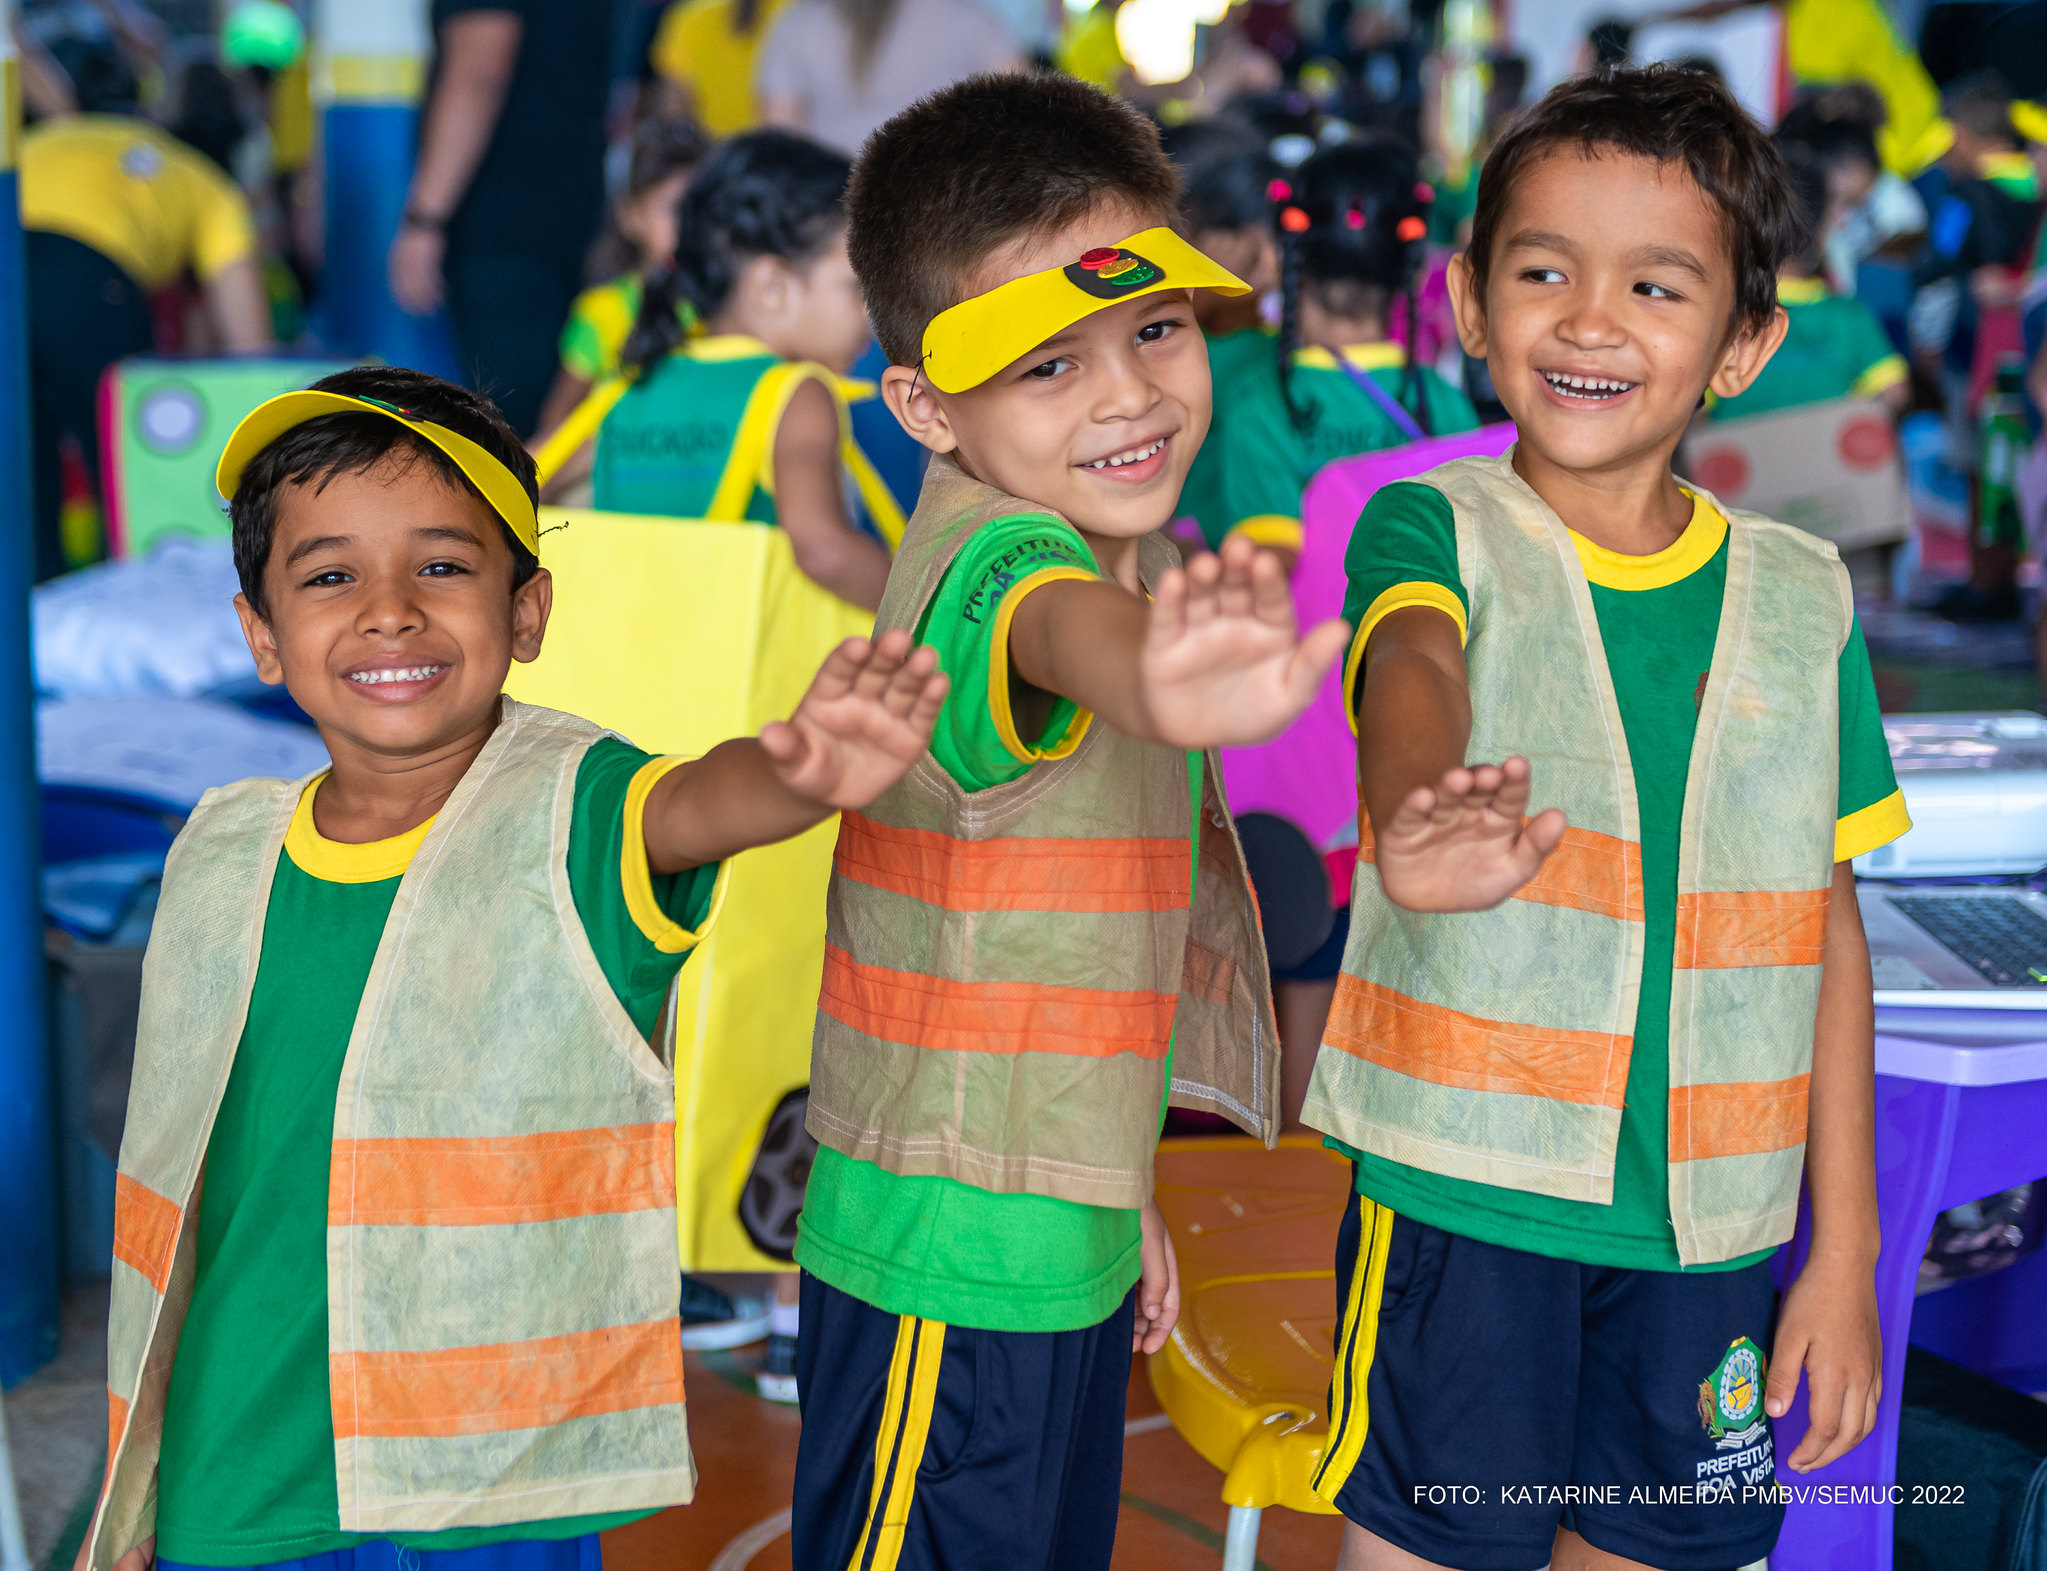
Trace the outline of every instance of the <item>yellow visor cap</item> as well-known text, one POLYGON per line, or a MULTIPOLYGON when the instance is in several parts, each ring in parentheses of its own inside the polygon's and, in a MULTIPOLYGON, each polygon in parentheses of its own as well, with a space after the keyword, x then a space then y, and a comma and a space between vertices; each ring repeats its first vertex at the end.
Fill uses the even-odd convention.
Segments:
POLYGON ((303 390, 279 395, 256 407, 239 424, 229 438, 216 470, 216 484, 223 498, 233 499, 247 466, 259 452, 288 431, 311 420, 336 413, 374 413, 405 426, 449 456, 526 548, 538 556, 538 523, 535 502, 511 470, 485 448, 457 432, 384 401, 325 391, 303 390))
POLYGON ((1157 227, 1132 235, 1115 246, 1093 249, 1074 262, 1015 279, 943 311, 928 324, 923 340, 923 372, 938 390, 953 394, 979 385, 1036 347, 1084 318, 1120 302, 1167 290, 1208 288, 1229 296, 1249 293, 1249 287, 1168 228, 1157 227))

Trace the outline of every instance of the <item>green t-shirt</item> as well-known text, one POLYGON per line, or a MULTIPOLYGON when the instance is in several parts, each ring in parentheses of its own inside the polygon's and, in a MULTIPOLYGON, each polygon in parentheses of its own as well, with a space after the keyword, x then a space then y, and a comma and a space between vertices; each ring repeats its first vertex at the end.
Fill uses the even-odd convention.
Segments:
MULTIPOLYGON (((755 340, 737 334, 692 339, 640 377, 607 413, 597 434, 592 473, 592 505, 600 510, 685 518, 701 518, 709 507, 737 441, 747 401, 762 377, 783 362, 755 340)), ((774 499, 757 483, 743 513, 749 521, 777 523, 774 499)), ((774 429, 764 433, 768 451, 772 452, 774 429)))
MULTIPOLYGON (((1329 1142, 1356 1160, 1359 1192, 1417 1220, 1490 1243, 1590 1264, 1673 1271, 1680 1269, 1667 1195, 1669 1021, 1682 815, 1699 696, 1712 662, 1726 579, 1727 525, 1719 513, 1700 503, 1686 532, 1667 550, 1647 557, 1620 556, 1573 534, 1586 573, 1630 754, 1640 816, 1645 950, 1611 1205, 1555 1198, 1438 1175, 1329 1142)), ((1451 503, 1432 487, 1404 481, 1380 489, 1365 508, 1349 546, 1346 615, 1359 629, 1357 648, 1384 616, 1404 605, 1436 604, 1446 588, 1469 616, 1469 597, 1460 578, 1451 503)), ((1909 827, 1884 738, 1867 651, 1858 623, 1839 657, 1839 765, 1836 860, 1846 860, 1890 841, 1909 827)), ((1736 1269, 1767 1257, 1764 1252, 1698 1269, 1736 1269)))
POLYGON ((1846 397, 1873 397, 1909 377, 1909 368, 1870 309, 1858 299, 1831 295, 1821 280, 1780 280, 1778 294, 1788 316, 1785 340, 1748 389, 1735 398, 1713 401, 1710 412, 1715 419, 1735 418, 1846 397))
MULTIPOLYGON (((1230 530, 1244 529, 1257 539, 1265 522, 1291 526, 1297 539, 1303 491, 1317 470, 1338 459, 1400 446, 1411 440, 1387 411, 1365 392, 1325 349, 1309 348, 1295 354, 1290 384, 1299 422, 1285 401, 1277 375, 1262 383, 1249 383, 1233 405, 1223 435, 1223 493, 1230 530)), ((1408 385, 1403 348, 1390 342, 1344 349, 1347 361, 1416 416, 1421 399, 1408 385)), ((1417 375, 1426 397, 1426 428, 1432 435, 1445 436, 1474 430, 1480 422, 1466 394, 1424 367, 1417 375)))
MULTIPOLYGON (((327 1223, 329 1170, 335 1106, 348 1040, 400 878, 427 830, 361 846, 324 840, 312 826, 309 792, 278 861, 246 1023, 207 1149, 199 1208, 195 1282, 166 1397, 158 1487, 157 1552, 163 1559, 208 1566, 249 1566, 328 1553, 379 1537, 340 1532, 328 1368, 327 1223)), ((568 859, 571 894, 603 973, 638 1029, 651 1033, 690 938, 708 911, 717 864, 650 880, 655 910, 621 876, 627 835, 641 832, 626 810, 630 782, 653 757, 610 738, 593 745, 578 769, 568 859)), ((383 1537, 418 1549, 455 1549, 514 1539, 559 1539, 595 1532, 647 1513, 632 1512, 383 1537)))
MULTIPOLYGON (((795 1259, 822 1281, 886 1311, 990 1330, 1036 1332, 1075 1330, 1096 1324, 1113 1312, 1139 1276, 1139 1213, 1023 1193, 998 1194, 943 1176, 902 1176, 827 1148, 819 1149, 806 1192, 795 1259)), ((1016 515, 982 525, 954 559, 925 613, 916 637, 936 648, 953 687, 930 744, 933 757, 963 789, 971 792, 1014 781, 1040 761, 1066 756, 1078 745, 1093 718, 1062 697, 1040 733, 1028 741, 1018 734, 1010 702, 1008 628, 1018 602, 1053 578, 1100 577, 1093 554, 1073 527, 1047 515, 1016 515)), ((1203 758, 1190 754, 1191 850, 1197 853, 1203 758)))
POLYGON ((1276 336, 1255 326, 1207 340, 1213 394, 1211 423, 1183 487, 1176 514, 1194 519, 1209 547, 1219 549, 1233 521, 1225 516, 1223 432, 1227 429, 1232 408, 1260 384, 1270 384, 1266 397, 1277 396, 1276 336))

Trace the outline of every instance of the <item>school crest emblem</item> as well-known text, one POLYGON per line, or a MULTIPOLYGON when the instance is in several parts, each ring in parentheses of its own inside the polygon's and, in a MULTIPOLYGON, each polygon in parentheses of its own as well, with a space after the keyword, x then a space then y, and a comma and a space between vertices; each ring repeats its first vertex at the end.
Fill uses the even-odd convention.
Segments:
POLYGON ((1698 1411, 1702 1425, 1721 1449, 1746 1445, 1763 1423, 1762 1403, 1768 1361, 1758 1346, 1746 1337, 1736 1340, 1713 1371, 1698 1387, 1698 1411))

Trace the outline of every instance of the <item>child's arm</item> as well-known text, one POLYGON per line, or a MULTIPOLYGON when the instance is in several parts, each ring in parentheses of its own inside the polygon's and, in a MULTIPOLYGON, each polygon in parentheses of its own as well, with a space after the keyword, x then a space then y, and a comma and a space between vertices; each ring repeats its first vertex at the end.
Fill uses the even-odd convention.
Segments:
POLYGON ((1438 609, 1416 606, 1391 612, 1371 632, 1357 710, 1358 764, 1362 802, 1374 831, 1376 868, 1387 898, 1409 909, 1434 912, 1483 910, 1499 904, 1528 882, 1560 841, 1566 822, 1555 808, 1527 819, 1531 770, 1522 757, 1468 769, 1464 761, 1471 730, 1470 700, 1458 624, 1438 609))
POLYGON ((794 836, 842 809, 865 807, 904 774, 924 752, 948 685, 933 649, 911 650, 910 634, 894 629, 877 640, 849 639, 831 654, 789 720, 769 724, 758 738, 729 741, 664 775, 649 795, 643 819, 649 869, 656 874, 671 874, 794 836))
POLYGON ((889 555, 880 544, 854 527, 847 515, 842 484, 839 412, 826 388, 813 380, 797 388, 780 420, 774 443, 777 517, 792 546, 797 564, 807 577, 851 604, 870 610, 878 608, 889 571, 889 555))
POLYGON ((1874 1427, 1881 1380, 1881 1339, 1873 1276, 1880 1245, 1874 1154, 1874 1015, 1871 966, 1849 861, 1834 865, 1811 1074, 1805 1170, 1812 1211, 1812 1248, 1804 1268, 1785 1296, 1776 1332, 1766 1395, 1767 1412, 1778 1418, 1788 1411, 1802 1368, 1807 1373, 1809 1426, 1787 1463, 1802 1473, 1830 1464, 1856 1446, 1874 1427))
POLYGON ((1276 561, 1240 539, 1163 577, 1150 604, 1107 579, 1062 579, 1045 584, 1019 601, 1009 632, 1012 671, 1037 688, 1066 697, 1128 735, 1186 749, 1257 743, 1279 733, 1304 709, 1344 647, 1349 628, 1339 620, 1325 623, 1301 639, 1284 573, 1276 561))

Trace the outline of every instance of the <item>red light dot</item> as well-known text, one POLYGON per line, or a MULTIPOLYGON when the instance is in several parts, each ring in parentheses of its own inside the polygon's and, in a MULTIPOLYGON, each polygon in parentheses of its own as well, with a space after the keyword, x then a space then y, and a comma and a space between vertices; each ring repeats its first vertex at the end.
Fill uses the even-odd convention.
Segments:
POLYGON ((1308 215, 1299 207, 1288 207, 1280 214, 1280 227, 1290 233, 1303 233, 1311 227, 1308 215))
POLYGON ((1079 265, 1086 270, 1097 271, 1118 259, 1120 252, 1117 248, 1094 248, 1085 253, 1080 260, 1079 265))
POLYGON ((1396 228, 1396 237, 1403 242, 1412 242, 1420 239, 1427 233, 1427 226, 1424 220, 1417 216, 1410 215, 1400 221, 1396 228))

